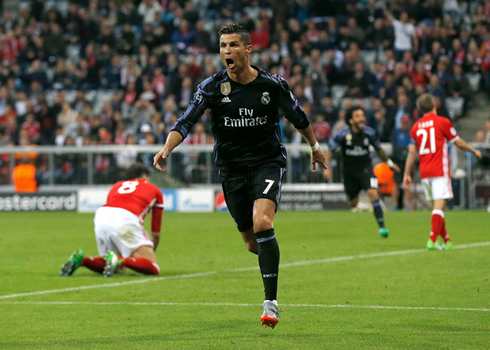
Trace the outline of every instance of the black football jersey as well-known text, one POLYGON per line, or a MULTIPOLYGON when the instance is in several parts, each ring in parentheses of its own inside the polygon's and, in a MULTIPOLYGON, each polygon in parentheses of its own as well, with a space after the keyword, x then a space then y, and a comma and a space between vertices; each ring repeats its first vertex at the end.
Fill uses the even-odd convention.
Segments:
POLYGON ((358 133, 352 132, 351 128, 347 127, 339 131, 333 135, 329 142, 329 149, 333 152, 340 147, 342 154, 344 175, 355 175, 363 171, 363 169, 372 167, 372 164, 370 156, 369 146, 372 145, 377 150, 381 147, 380 142, 372 128, 365 126, 363 131, 358 133))
POLYGON ((281 167, 286 167, 286 148, 281 144, 279 120, 283 114, 297 129, 304 129, 310 125, 304 112, 283 78, 277 75, 273 75, 257 67, 252 67, 258 71, 258 75, 255 80, 245 85, 237 83, 230 79, 225 69, 205 80, 198 86, 190 105, 170 130, 178 132, 185 138, 208 107, 211 113, 212 130, 215 138, 214 157, 219 170, 224 173, 234 170, 250 168, 266 164, 273 163, 281 167))

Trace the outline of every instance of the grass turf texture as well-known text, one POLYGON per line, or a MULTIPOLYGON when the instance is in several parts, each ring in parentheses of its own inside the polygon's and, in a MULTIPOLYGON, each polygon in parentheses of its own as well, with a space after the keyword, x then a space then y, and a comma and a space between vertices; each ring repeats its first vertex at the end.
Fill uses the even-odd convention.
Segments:
MULTIPOLYGON (((278 212, 275 225, 284 266, 279 272, 279 306, 283 309, 282 318, 275 330, 263 329, 259 322, 263 292, 256 256, 248 253, 228 213, 196 214, 165 213, 161 243, 157 253, 163 277, 217 271, 200 277, 157 279, 130 272, 107 279, 84 268, 78 269, 71 278, 58 277, 61 265, 76 248, 83 248, 87 256, 97 255, 93 231, 93 215, 69 213, 1 213, 2 233, 0 237, 0 349, 122 349, 255 349, 259 348, 284 349, 488 349, 490 342, 490 312, 422 309, 389 309, 299 307, 286 304, 320 304, 325 305, 466 308, 490 309, 490 246, 430 252, 423 250, 429 235, 430 212, 388 212, 385 219, 392 235, 387 239, 380 239, 372 213, 328 212, 278 212), (149 279, 150 282, 4 299, 2 295, 149 279), (290 263, 356 255, 420 249, 424 251, 407 254, 362 258, 294 266, 285 266, 290 263), (254 305, 130 305, 135 302, 214 303, 245 303, 254 305), (251 268, 245 271, 225 272, 238 268, 251 268), (52 304, 52 302, 74 302, 70 304, 52 304), (121 302, 105 306, 104 302, 121 302)), ((447 227, 455 245, 490 241, 489 214, 484 212, 447 212, 446 217, 447 227)))

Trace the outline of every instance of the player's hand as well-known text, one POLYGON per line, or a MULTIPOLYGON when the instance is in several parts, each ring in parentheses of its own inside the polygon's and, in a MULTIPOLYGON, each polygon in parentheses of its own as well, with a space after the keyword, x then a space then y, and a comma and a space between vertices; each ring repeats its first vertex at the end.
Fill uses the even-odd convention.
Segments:
POLYGON ((393 164, 392 168, 390 168, 396 172, 401 172, 401 170, 397 164, 393 164))
POLYGON ((315 172, 316 170, 316 163, 317 163, 321 164, 324 169, 325 169, 329 168, 327 167, 326 154, 324 150, 320 148, 315 152, 313 152, 312 151, 310 159, 311 157, 312 171, 315 172))
POLYGON ((412 183, 412 180, 410 175, 404 175, 403 182, 404 189, 405 188, 410 188, 412 183))
POLYGON ((166 167, 164 165, 169 153, 164 147, 162 150, 155 155, 153 161, 154 159, 153 165, 156 169, 162 172, 166 171, 166 167))
POLYGON ((482 155, 480 151, 479 150, 475 150, 475 153, 474 154, 476 158, 480 160, 482 159, 482 155))

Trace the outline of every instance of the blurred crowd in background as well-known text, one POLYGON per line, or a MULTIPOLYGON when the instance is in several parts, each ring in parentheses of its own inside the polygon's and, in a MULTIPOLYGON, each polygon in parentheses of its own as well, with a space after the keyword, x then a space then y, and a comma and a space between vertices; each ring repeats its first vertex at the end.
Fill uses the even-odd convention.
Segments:
MULTIPOLYGON (((85 145, 164 144, 168 130, 190 103, 195 88, 203 79, 223 69, 219 54, 217 31, 222 23, 239 22, 250 31, 253 45, 252 64, 285 78, 311 121, 319 142, 327 142, 331 135, 345 126, 345 108, 357 103, 365 108, 368 124, 374 128, 383 142, 392 142, 396 155, 402 160, 406 153, 407 135, 412 123, 420 117, 414 106, 415 98, 426 91, 435 96, 439 114, 455 120, 464 117, 476 92, 483 92, 490 101, 490 1, 424 0, 389 1, 295 0, 272 1, 218 0, 196 1, 186 0, 74 0, 66 1, 32 0, 21 2, 18 13, 4 11, 0 20, 0 147, 12 145, 85 145)), ((151 156, 131 155, 97 155, 94 166, 98 174, 108 174, 101 181, 110 181, 111 168, 125 169, 137 159, 151 166, 151 156)), ((57 182, 83 182, 85 165, 77 155, 57 157, 57 182)), ((207 112, 185 142, 191 144, 213 144, 213 138, 207 112)), ((281 123, 283 142, 300 143, 302 138, 284 118, 281 123)), ((300 179, 303 166, 299 152, 290 152, 297 165, 292 170, 300 179)), ((477 136, 477 141, 490 143, 490 121, 477 136)), ((3 155, 2 177, 9 172, 7 155, 3 155)), ((195 156, 196 166, 205 166, 201 157, 195 156)))

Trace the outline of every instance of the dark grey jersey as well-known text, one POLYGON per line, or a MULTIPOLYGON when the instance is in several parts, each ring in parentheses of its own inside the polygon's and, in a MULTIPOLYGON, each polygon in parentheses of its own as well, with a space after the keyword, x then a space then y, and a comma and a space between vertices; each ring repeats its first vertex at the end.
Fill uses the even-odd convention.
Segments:
POLYGON ((258 71, 258 75, 255 80, 245 85, 234 82, 228 76, 226 68, 202 82, 198 87, 191 104, 178 120, 171 130, 179 132, 184 138, 190 133, 194 125, 208 107, 210 109, 213 134, 215 138, 215 160, 219 169, 225 173, 236 170, 256 167, 265 164, 272 163, 282 167, 286 166, 286 151, 280 140, 280 132, 279 121, 282 114, 298 129, 304 129, 310 125, 304 112, 283 78, 277 75, 272 75, 257 67, 252 67, 258 71))
POLYGON ((339 131, 333 135, 329 142, 329 149, 333 152, 339 148, 341 148, 343 159, 344 175, 349 176, 359 174, 366 168, 372 168, 372 164, 370 156, 369 147, 371 145, 377 150, 381 147, 380 142, 372 128, 365 126, 363 131, 358 133, 352 132, 351 128, 347 127, 339 131))

